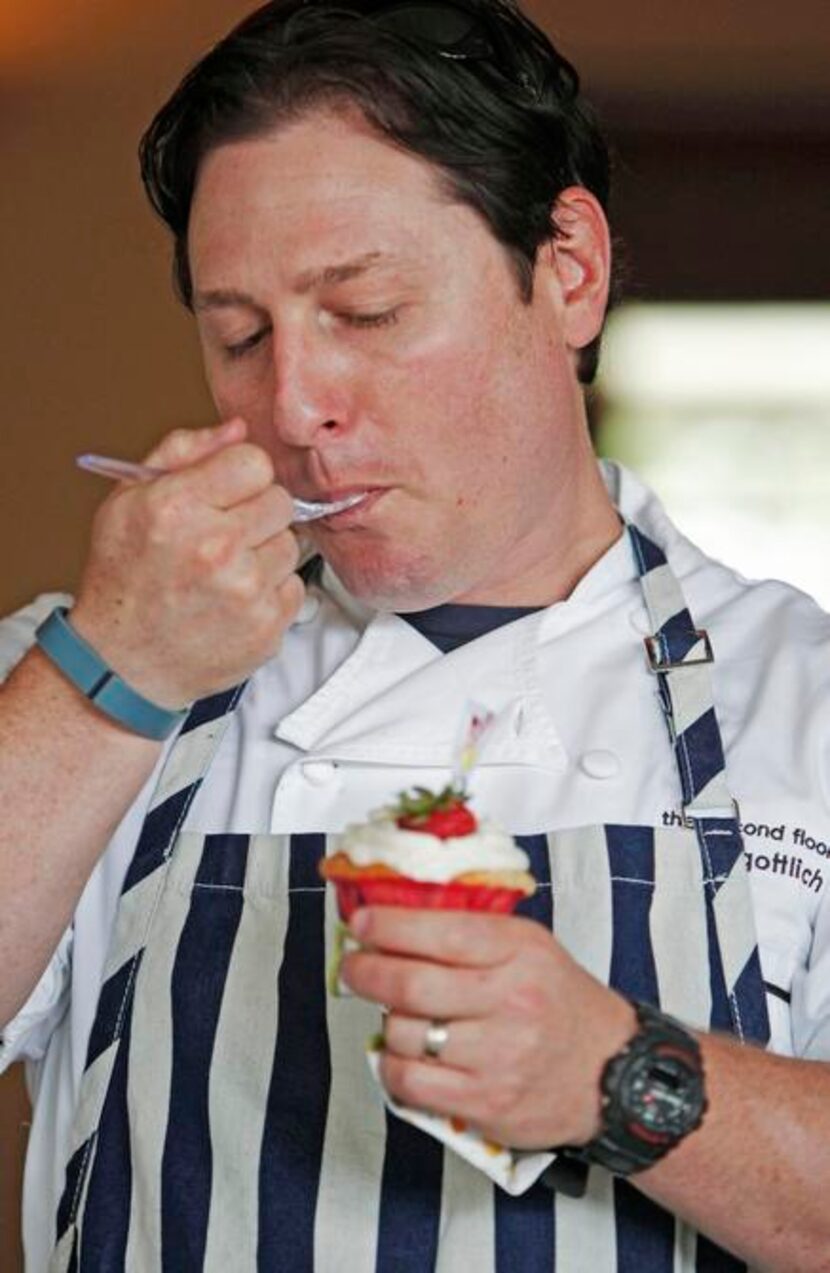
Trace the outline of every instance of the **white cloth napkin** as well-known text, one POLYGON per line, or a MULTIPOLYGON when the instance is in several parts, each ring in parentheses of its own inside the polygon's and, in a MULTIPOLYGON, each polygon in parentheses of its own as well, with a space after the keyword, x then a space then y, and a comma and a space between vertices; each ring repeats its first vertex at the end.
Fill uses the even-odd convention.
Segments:
POLYGON ((555 1155, 549 1152, 527 1151, 514 1151, 487 1140, 478 1133, 455 1120, 403 1106, 392 1099, 383 1087, 379 1077, 381 1049, 375 1039, 366 1046, 368 1063, 388 1109, 401 1119, 432 1136, 486 1175, 509 1194, 520 1195, 529 1189, 554 1160, 555 1155))

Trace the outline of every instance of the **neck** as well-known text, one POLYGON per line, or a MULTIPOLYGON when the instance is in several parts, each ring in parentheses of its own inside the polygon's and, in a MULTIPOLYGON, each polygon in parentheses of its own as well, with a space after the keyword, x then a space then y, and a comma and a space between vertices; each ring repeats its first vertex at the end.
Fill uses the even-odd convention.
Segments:
POLYGON ((573 480, 551 497, 546 513, 505 558, 503 565, 483 583, 453 598, 459 604, 542 607, 567 599, 583 577, 620 537, 622 529, 619 515, 613 505, 603 482, 594 454, 590 450, 584 462, 575 467, 573 480))

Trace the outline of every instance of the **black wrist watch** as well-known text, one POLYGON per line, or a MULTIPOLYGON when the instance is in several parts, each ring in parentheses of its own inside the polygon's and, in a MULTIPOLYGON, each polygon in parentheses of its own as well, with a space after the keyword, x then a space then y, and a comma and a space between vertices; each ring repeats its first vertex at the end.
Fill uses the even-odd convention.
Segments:
POLYGON ((598 1135, 585 1145, 559 1147, 556 1152, 564 1160, 557 1172, 559 1157, 546 1174, 549 1185, 572 1194, 578 1186, 578 1165, 600 1165, 619 1176, 627 1176, 651 1166, 700 1125, 707 1106, 701 1050, 695 1038, 679 1022, 645 1003, 634 1003, 638 1024, 637 1032, 623 1049, 607 1061, 601 1077, 602 1105, 602 1127, 598 1135))

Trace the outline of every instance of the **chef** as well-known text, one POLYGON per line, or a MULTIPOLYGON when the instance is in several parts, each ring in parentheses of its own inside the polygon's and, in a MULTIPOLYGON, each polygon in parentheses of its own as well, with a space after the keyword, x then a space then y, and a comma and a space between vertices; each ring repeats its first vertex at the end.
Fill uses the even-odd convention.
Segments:
POLYGON ((100 506, 77 595, 42 597, 0 628, 6 682, 0 700, 2 1064, 26 1059, 35 1100, 23 1216, 29 1270, 511 1270, 828 1269, 830 1234, 822 1187, 830 1177, 830 871, 815 847, 826 842, 830 621, 809 599, 780 583, 750 584, 691 545, 632 474, 595 461, 582 394, 593 375, 611 279, 607 154, 573 69, 511 2, 275 2, 258 11, 203 59, 157 116, 142 143, 142 171, 151 199, 174 233, 178 289, 195 317, 219 425, 166 435, 146 461, 162 475, 119 485, 100 506), (368 909, 355 914, 340 999, 325 993, 336 914, 316 869, 342 829, 408 786, 445 783, 460 719, 472 698, 497 716, 471 787, 475 808, 506 826, 529 855, 538 890, 515 917, 368 909), (448 1115, 545 1166, 515 1193, 386 1109, 364 1055, 383 1010, 382 1087, 402 1106, 448 1115), (292 498, 351 505, 297 530, 292 498))

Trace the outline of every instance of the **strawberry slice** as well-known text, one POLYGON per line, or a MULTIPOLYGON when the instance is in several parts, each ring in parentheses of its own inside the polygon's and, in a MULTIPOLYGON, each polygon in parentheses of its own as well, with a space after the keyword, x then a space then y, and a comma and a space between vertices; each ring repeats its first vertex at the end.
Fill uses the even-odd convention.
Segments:
POLYGON ((396 823, 400 828, 429 833, 440 839, 463 837, 476 831, 478 824, 474 814, 467 806, 468 795, 465 791, 449 785, 437 794, 424 787, 415 787, 412 793, 406 792, 401 793, 398 803, 393 811, 396 823))
POLYGON ((440 839, 446 839, 466 836, 477 830, 477 822, 471 810, 460 804, 445 810, 437 810, 425 816, 401 816, 396 820, 399 827, 428 833, 440 839))

